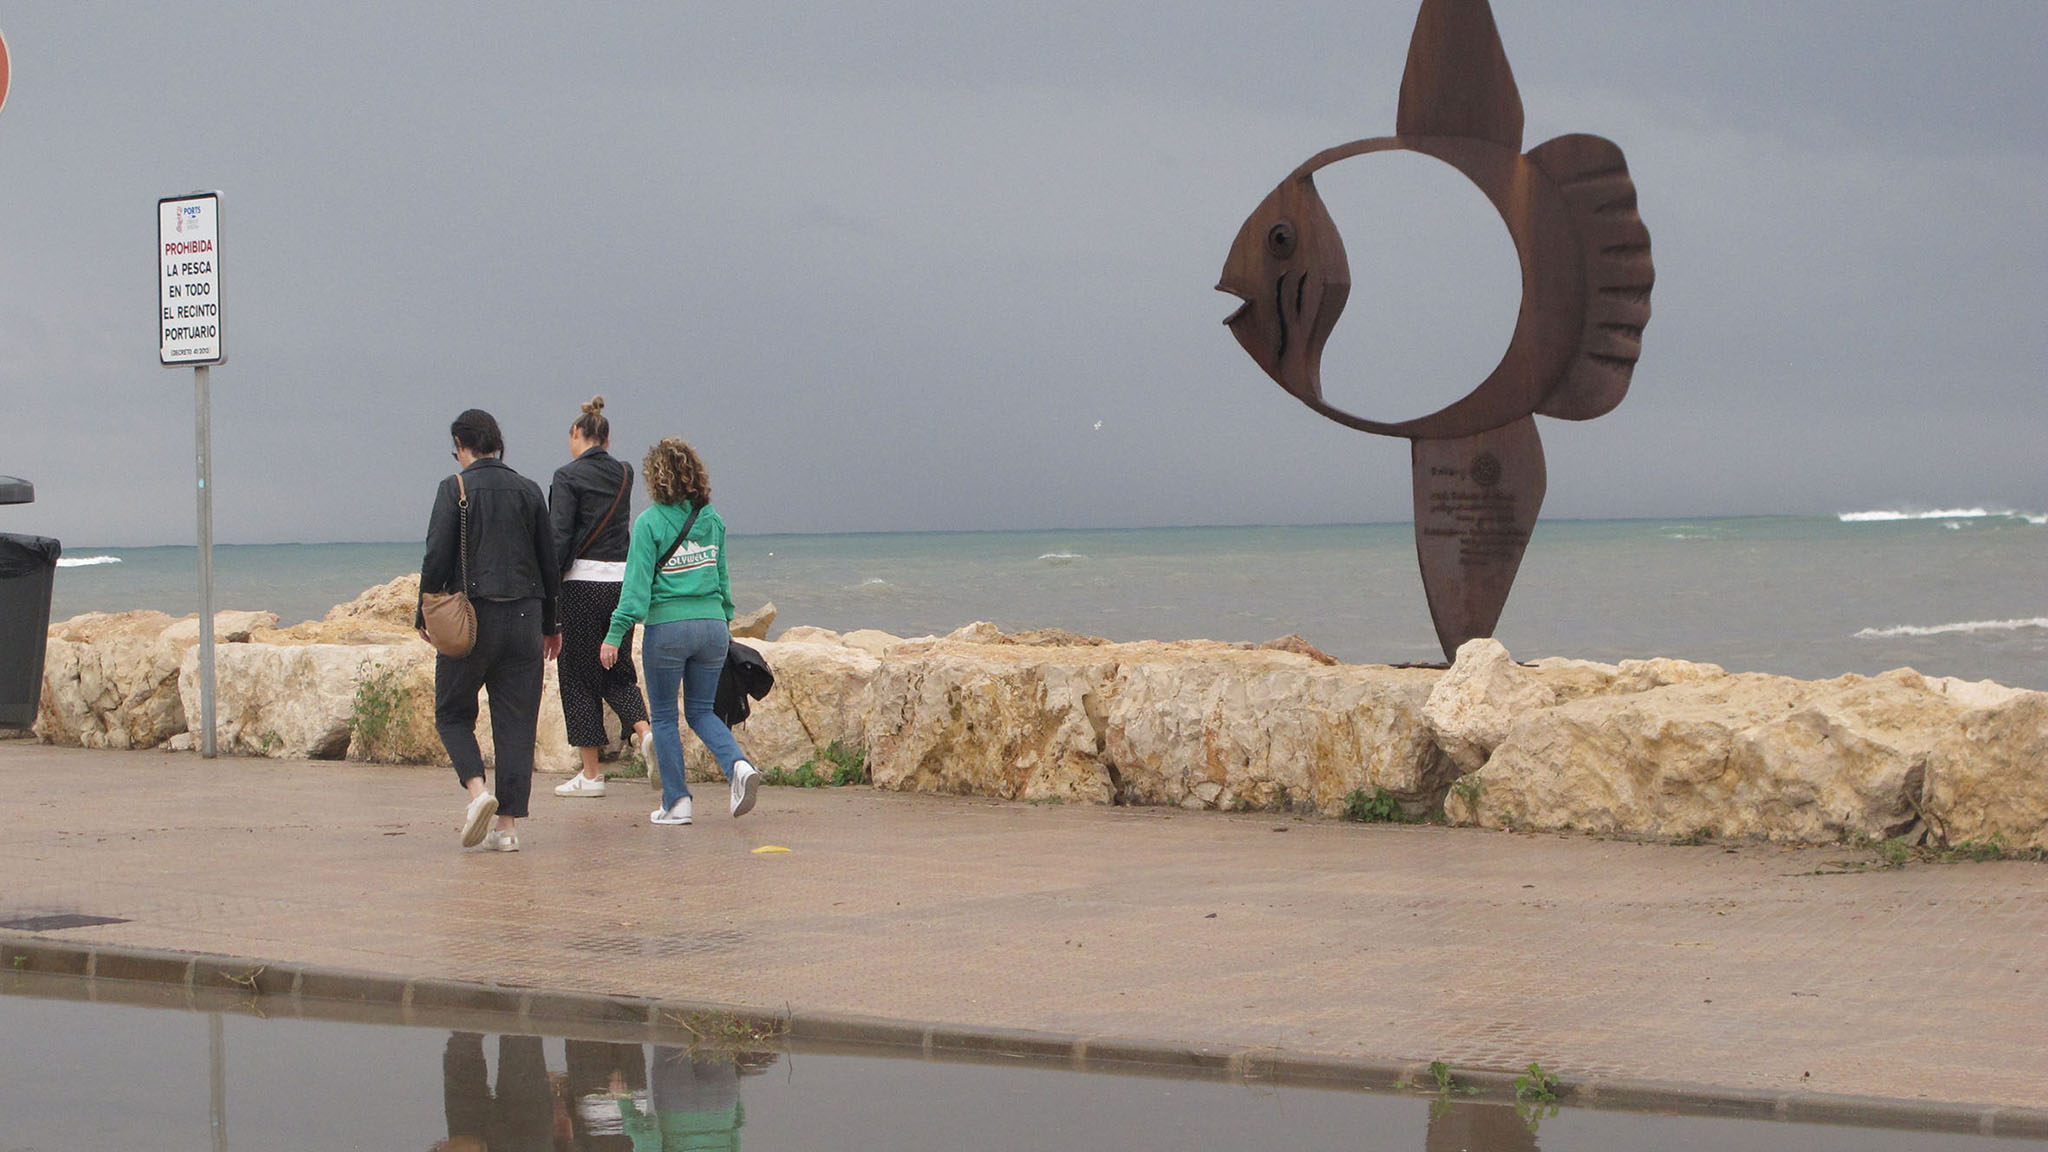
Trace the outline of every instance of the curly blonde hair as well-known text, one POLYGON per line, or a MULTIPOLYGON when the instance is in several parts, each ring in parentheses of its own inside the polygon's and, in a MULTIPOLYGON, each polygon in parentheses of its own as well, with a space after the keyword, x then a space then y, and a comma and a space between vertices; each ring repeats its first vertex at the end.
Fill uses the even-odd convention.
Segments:
POLYGON ((700 458, 688 443, 678 438, 664 438, 649 449, 643 461, 643 474, 650 497, 655 503, 679 506, 687 502, 701 506, 709 503, 711 496, 708 474, 700 458))

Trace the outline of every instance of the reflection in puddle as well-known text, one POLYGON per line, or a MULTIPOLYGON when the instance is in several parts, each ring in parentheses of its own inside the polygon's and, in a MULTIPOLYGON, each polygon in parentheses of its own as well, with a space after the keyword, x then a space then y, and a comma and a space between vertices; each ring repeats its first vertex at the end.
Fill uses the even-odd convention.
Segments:
POLYGON ((745 1115, 739 1091, 740 1077, 761 1072, 778 1060, 777 1053, 706 1052, 661 1045, 644 1046, 570 1039, 563 1042, 565 1068, 557 1073, 548 1067, 542 1037, 504 1034, 496 1039, 496 1079, 493 1083, 481 1033, 450 1032, 442 1062, 447 1138, 433 1146, 444 1152, 658 1152, 737 1150, 745 1115))
POLYGON ((2044 1149, 2040 1142, 1932 1133, 1514 1106, 1482 1099, 1076 1071, 985 1054, 927 1058, 917 1049, 788 1048, 736 1053, 686 1042, 722 1032, 709 1025, 592 1024, 573 1037, 528 1035, 517 1018, 454 1010, 401 1024, 390 1007, 221 995, 199 1006, 180 988, 0 975, 0 1152, 65 1148, 147 1148, 153 1151, 444 1149, 450 1152, 667 1152, 716 1150, 828 1149, 835 1152, 1041 1152, 1046 1148, 1162 1152, 1249 1148, 1341 1152, 1726 1152, 1880 1152, 2044 1149), (314 1010, 366 1023, 289 1017, 314 1010), (159 1008, 107 1002, 138 998, 159 1008))

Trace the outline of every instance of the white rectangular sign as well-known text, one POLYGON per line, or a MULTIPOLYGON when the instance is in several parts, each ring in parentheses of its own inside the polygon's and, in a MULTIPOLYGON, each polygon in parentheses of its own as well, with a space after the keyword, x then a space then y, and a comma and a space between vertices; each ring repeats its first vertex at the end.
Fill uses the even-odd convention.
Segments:
POLYGON ((159 200, 160 361, 165 366, 217 364, 225 361, 220 304, 219 193, 209 192, 159 200))

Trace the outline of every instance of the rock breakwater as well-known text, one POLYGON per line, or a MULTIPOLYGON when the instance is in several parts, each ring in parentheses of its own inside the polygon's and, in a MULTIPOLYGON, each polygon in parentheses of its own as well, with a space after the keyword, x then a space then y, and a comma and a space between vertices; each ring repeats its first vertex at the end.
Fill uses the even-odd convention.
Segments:
MULTIPOLYGON (((1338 664, 1296 636, 1259 646, 1194 641, 1115 643, 1056 630, 1009 634, 980 622, 945 636, 910 638, 794 626, 759 644, 778 683, 740 733, 760 767, 794 769, 834 743, 864 750, 875 787, 1029 800, 1341 814, 1355 797, 1386 798, 1408 813, 1488 826, 1658 836, 1716 835, 1814 843, 1893 837, 1936 843, 1998 841, 2011 848, 2048 848, 2048 694, 1895 672, 1811 682, 1671 659, 1597 663, 1553 658, 1520 665, 1494 640, 1469 641, 1448 670, 1338 664)), ((410 631, 416 577, 376 587, 317 621, 280 629, 271 613, 220 613, 216 619, 216 746, 229 755, 446 763, 432 725, 433 652, 410 631)), ((51 627, 38 736, 47 742, 109 749, 191 745, 188 718, 198 714, 197 621, 139 612, 79 617, 51 627)), ((550 673, 540 721, 539 766, 566 771, 573 763, 550 673)), ((703 749, 688 740, 696 775, 711 774, 703 749)))

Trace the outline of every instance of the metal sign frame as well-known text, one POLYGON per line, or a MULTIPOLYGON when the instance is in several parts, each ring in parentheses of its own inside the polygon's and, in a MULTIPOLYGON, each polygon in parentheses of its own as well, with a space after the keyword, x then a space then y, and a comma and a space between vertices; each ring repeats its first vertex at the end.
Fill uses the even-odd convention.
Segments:
POLYGON ((225 327, 221 309, 222 289, 220 192, 209 191, 162 198, 158 201, 158 275, 160 318, 160 364, 172 367, 222 364, 226 361, 225 327))

